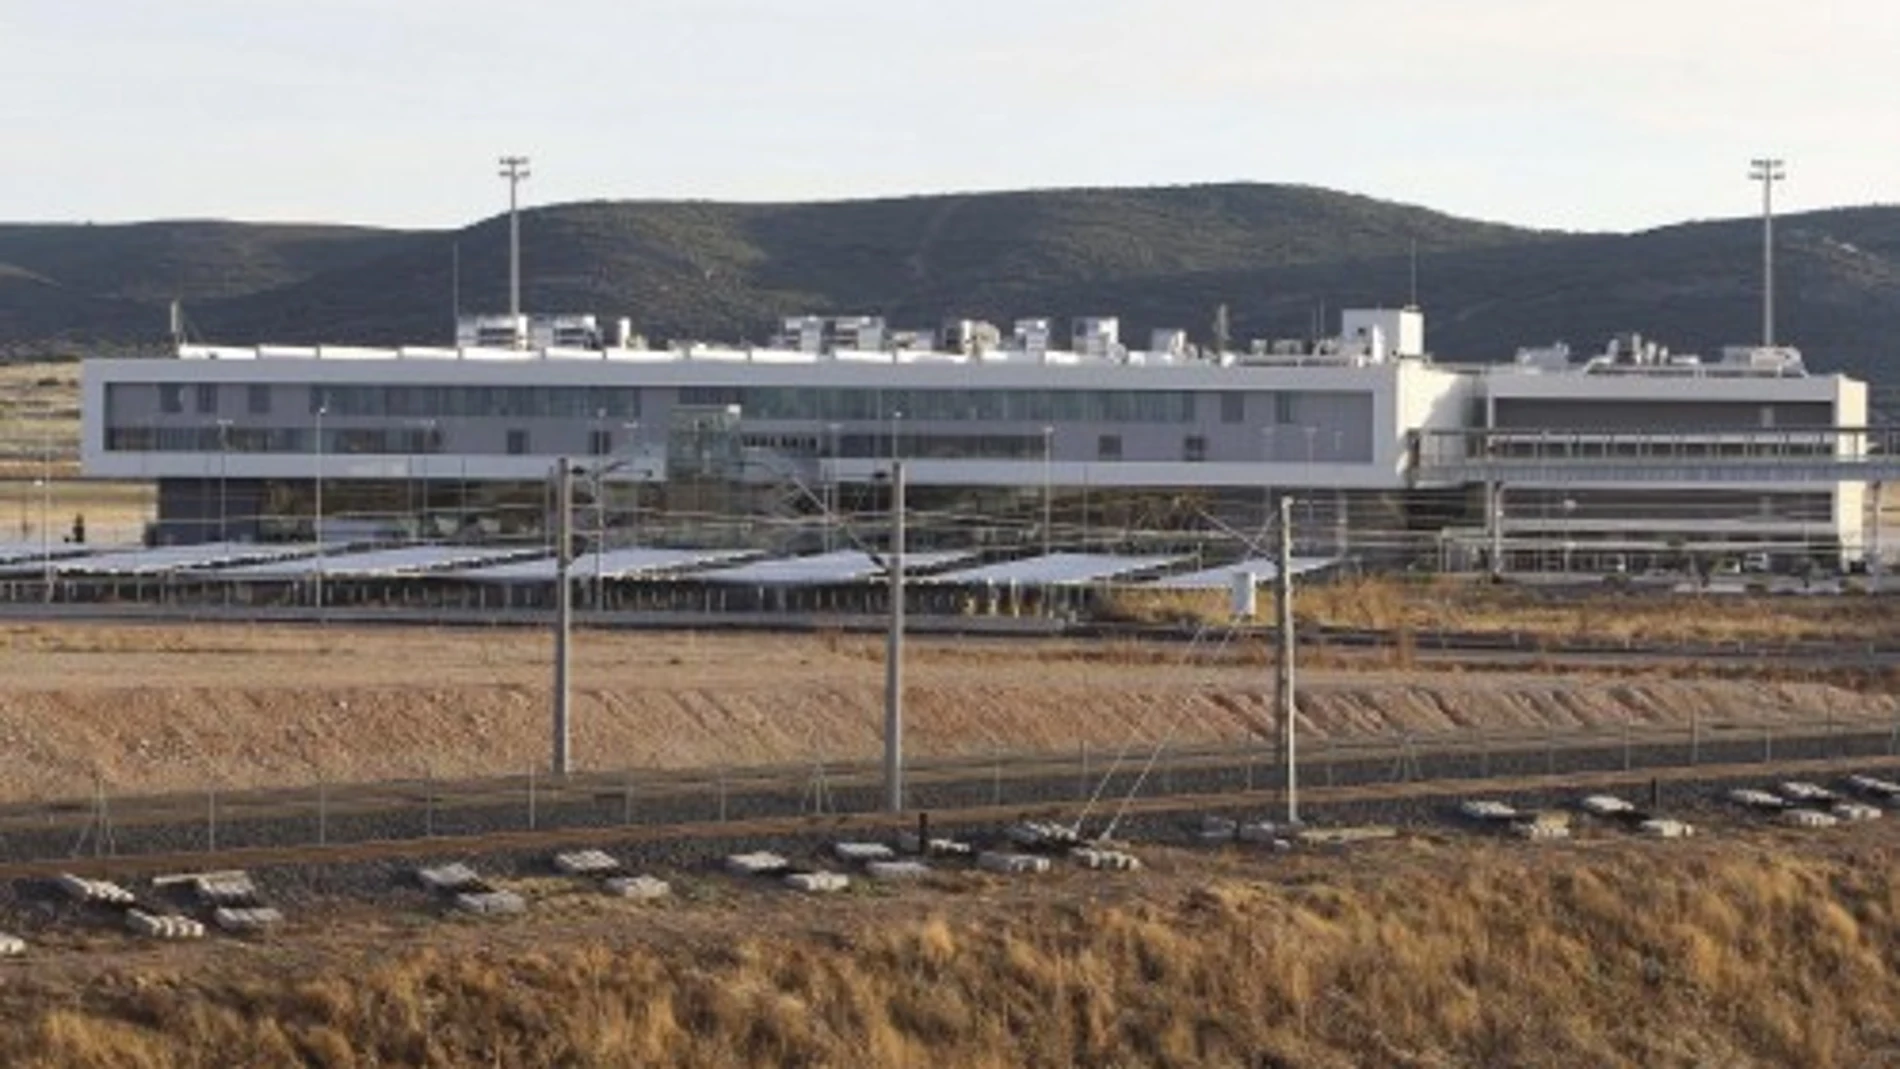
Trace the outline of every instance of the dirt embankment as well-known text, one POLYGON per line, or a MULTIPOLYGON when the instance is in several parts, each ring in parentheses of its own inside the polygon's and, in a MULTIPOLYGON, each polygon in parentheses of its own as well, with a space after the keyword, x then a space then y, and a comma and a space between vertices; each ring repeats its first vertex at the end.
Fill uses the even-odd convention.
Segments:
MULTIPOLYGON (((0 635, 0 797, 78 797, 99 783, 114 792, 265 786, 332 780, 513 773, 545 760, 549 645, 541 633, 447 630, 104 626, 16 626, 0 635)), ((818 636, 582 634, 574 660, 576 755, 583 768, 626 768, 870 759, 880 751, 882 651, 872 640, 818 636)), ((1184 664, 1181 652, 1051 643, 1020 643, 913 641, 907 676, 907 745, 920 754, 1113 748, 1172 737, 1182 743, 1271 739, 1272 676, 1266 663, 1184 664)), ((1896 699, 1814 683, 1771 684, 1689 679, 1335 671, 1306 674, 1301 705, 1310 732, 1325 735, 1759 719, 1790 721, 1896 715, 1896 699)))
POLYGON ((1585 851, 1407 843, 1346 858, 1162 861, 1134 882, 1008 885, 980 877, 896 897, 852 896, 822 904, 777 895, 757 906, 703 899, 588 921, 534 919, 477 930, 440 926, 376 941, 331 937, 262 954, 157 955, 81 978, 30 973, 0 989, 0 1064, 42 1067, 276 1065, 733 1066, 737 1065, 996 1066, 1150 1065, 1848 1066, 1888 1063, 1900 1025, 1900 873, 1888 848, 1835 849, 1783 844, 1618 844, 1585 851))

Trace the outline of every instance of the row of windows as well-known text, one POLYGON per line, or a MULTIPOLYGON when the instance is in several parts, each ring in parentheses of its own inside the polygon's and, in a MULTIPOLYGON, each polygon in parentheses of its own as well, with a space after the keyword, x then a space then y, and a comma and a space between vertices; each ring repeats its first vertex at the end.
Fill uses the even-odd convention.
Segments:
MULTIPOLYGON (((443 452, 443 437, 436 428, 324 429, 320 451, 312 428, 116 427, 107 430, 106 445, 109 451, 229 453, 316 453, 344 455, 429 455, 443 452)), ((833 445, 838 457, 873 458, 895 455, 915 459, 1037 459, 1045 456, 1046 440, 1043 435, 936 435, 905 432, 894 439, 888 434, 848 434, 838 436, 822 454, 818 435, 745 435, 742 440, 747 447, 806 457, 829 455, 833 445)), ((1206 461, 1208 450, 1206 437, 1193 435, 1182 437, 1179 459, 1190 462, 1206 461)), ((1097 438, 1096 459, 1107 461, 1123 460, 1122 436, 1107 433, 1097 438)), ((505 452, 510 455, 528 455, 533 441, 527 429, 508 429, 505 434, 505 452)), ((612 453, 613 437, 607 432, 591 432, 588 451, 597 456, 612 453)))
POLYGON ((474 417, 627 419, 640 415, 639 389, 616 387, 556 387, 324 385, 311 387, 307 411, 352 417, 474 417))
MULTIPOLYGON (((307 412, 314 414, 320 410, 335 416, 416 418, 492 416, 530 418, 554 417, 626 419, 639 415, 639 390, 631 388, 587 387, 392 386, 338 385, 307 387, 307 412)), ((196 384, 190 391, 195 415, 220 415, 225 387, 218 384, 196 384)), ((269 415, 273 410, 272 387, 263 383, 244 385, 244 411, 250 415, 269 415)), ((165 414, 185 414, 187 390, 184 384, 157 383, 159 411, 165 414)), ((110 389, 115 393, 128 384, 114 384, 110 389)))
MULTIPOLYGON (((683 387, 679 391, 680 404, 698 406, 738 405, 748 419, 876 422, 897 415, 916 420, 1069 423, 1193 423, 1204 396, 1209 406, 1217 405, 1222 423, 1246 423, 1250 407, 1257 422, 1287 424, 1300 421, 1299 399, 1322 395, 1282 391, 1200 391, 810 388, 802 387, 683 387)), ((307 387, 306 412, 348 417, 438 418, 472 417, 633 419, 641 413, 640 389, 625 387, 393 386, 339 384, 307 387)), ((209 384, 157 384, 160 412, 184 415, 188 395, 196 415, 220 415, 225 392, 241 387, 209 384)), ((273 388, 267 384, 242 385, 246 414, 267 415, 273 411, 273 388)), ((136 387, 114 383, 112 391, 136 387)))
POLYGON ((312 428, 256 428, 207 426, 171 427, 120 426, 106 429, 107 451, 133 451, 221 453, 313 453, 407 455, 440 454, 443 450, 443 436, 435 428, 324 429, 321 451, 312 428))
POLYGON ((1202 397, 1218 405, 1223 423, 1243 423, 1248 417, 1248 396, 1257 397, 1256 418, 1264 422, 1294 423, 1299 393, 1280 392, 1119 390, 897 389, 779 387, 683 387, 678 397, 682 404, 698 406, 738 405, 747 419, 861 422, 897 417, 922 421, 1089 423, 1193 423, 1202 397))

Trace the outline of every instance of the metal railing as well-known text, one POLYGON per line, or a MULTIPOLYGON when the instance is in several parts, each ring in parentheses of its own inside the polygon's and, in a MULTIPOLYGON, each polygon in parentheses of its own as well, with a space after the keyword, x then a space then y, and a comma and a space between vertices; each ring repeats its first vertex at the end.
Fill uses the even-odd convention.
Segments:
POLYGON ((1631 481, 1716 482, 1883 480, 1900 475, 1900 427, 1807 427, 1780 429, 1702 429, 1657 433, 1579 429, 1497 429, 1420 431, 1414 473, 1424 480, 1508 481, 1579 479, 1631 481))
MULTIPOLYGON (((102 783, 88 796, 0 805, 0 863, 255 848, 291 848, 541 830, 651 826, 879 812, 882 766, 873 759, 828 760, 816 755, 808 762, 769 765, 585 772, 554 781, 534 770, 515 776, 456 780, 427 777, 376 783, 321 783, 295 788, 116 796, 102 783)), ((1301 745, 1300 781, 1314 787, 1368 787, 1385 784, 1747 766, 1793 761, 1864 759, 1871 768, 1900 759, 1900 716, 1800 722, 1729 718, 1662 725, 1628 723, 1579 729, 1526 728, 1343 736, 1310 735, 1301 745)), ((1084 743, 1064 752, 991 752, 911 759, 907 766, 907 807, 920 811, 1020 805, 1026 809, 1098 799, 1104 813, 1126 799, 1259 793, 1264 807, 1285 777, 1271 741, 1164 746, 1149 740, 1109 748, 1084 743)))

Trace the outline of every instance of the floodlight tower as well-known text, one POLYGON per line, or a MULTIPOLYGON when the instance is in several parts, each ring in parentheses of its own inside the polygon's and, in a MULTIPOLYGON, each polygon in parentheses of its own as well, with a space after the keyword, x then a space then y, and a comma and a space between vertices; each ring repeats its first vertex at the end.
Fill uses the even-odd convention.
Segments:
POLYGON ((509 278, 510 295, 509 312, 511 319, 518 319, 520 312, 520 279, 519 262, 520 256, 518 214, 518 189, 520 182, 530 177, 529 157, 517 155, 506 155, 499 158, 500 167, 499 176, 507 180, 509 184, 509 229, 510 245, 509 278))
POLYGON ((1749 179, 1761 183, 1763 214, 1763 337, 1762 346, 1769 347, 1774 346, 1773 206, 1773 184, 1785 179, 1784 160, 1765 157, 1750 160, 1749 179))

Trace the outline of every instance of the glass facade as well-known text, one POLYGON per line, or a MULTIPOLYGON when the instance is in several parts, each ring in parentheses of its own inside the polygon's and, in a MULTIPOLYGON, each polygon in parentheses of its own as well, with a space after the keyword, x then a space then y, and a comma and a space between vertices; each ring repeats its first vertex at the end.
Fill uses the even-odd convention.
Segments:
POLYGON ((684 387, 679 391, 681 403, 693 405, 739 405, 747 420, 873 421, 899 415, 913 421, 1153 423, 1188 423, 1195 420, 1198 395, 1195 391, 944 389, 898 389, 788 387, 684 387))
POLYGON ((334 417, 438 417, 579 418, 631 418, 641 413, 638 388, 600 387, 394 386, 341 384, 309 387, 308 413, 316 413, 321 408, 334 417))

